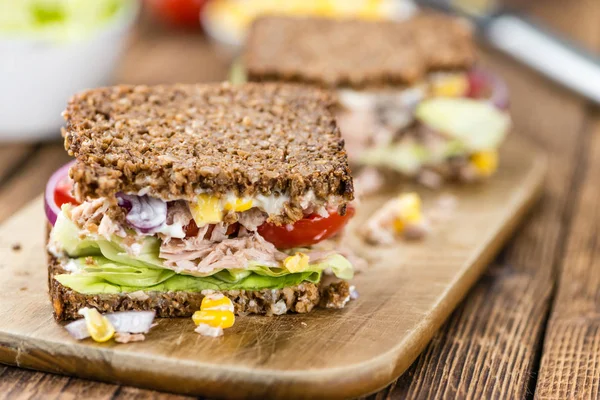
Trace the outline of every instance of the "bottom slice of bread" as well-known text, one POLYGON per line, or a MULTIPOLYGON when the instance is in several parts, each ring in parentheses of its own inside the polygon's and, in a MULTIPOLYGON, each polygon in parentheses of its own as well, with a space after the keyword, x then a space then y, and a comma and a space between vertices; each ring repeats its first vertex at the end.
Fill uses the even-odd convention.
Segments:
MULTIPOLYGON (((68 320, 81 318, 77 311, 84 307, 93 307, 104 313, 122 311, 155 310, 157 317, 190 317, 194 312, 199 310, 204 294, 197 292, 142 292, 115 294, 82 294, 74 291, 54 279, 55 275, 68 273, 57 258, 49 253, 49 292, 56 320, 68 320)), ((306 281, 296 286, 280 289, 265 289, 256 291, 236 290, 225 291, 221 292, 233 302, 236 315, 253 314, 282 314, 288 311, 300 313, 310 312, 317 305, 329 308, 343 308, 350 296, 349 284, 345 280, 332 283, 317 285, 306 281)))

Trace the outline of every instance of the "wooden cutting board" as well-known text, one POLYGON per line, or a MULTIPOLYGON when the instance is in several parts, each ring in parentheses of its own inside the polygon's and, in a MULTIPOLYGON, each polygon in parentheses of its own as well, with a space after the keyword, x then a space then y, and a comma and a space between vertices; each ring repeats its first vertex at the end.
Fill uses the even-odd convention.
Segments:
MULTIPOLYGON (((238 318, 235 325, 221 339, 206 338, 195 333, 192 319, 159 320, 144 342, 126 344, 77 342, 52 318, 47 291, 47 274, 44 248, 45 220, 41 198, 34 201, 0 227, 0 362, 40 370, 187 394, 200 394, 213 397, 296 398, 337 398, 359 396, 383 388, 407 369, 495 255, 541 192, 545 168, 545 157, 514 135, 503 148, 501 171, 487 184, 456 187, 445 191, 458 197, 457 207, 450 220, 439 222, 425 241, 413 243, 402 242, 390 247, 372 248, 363 244, 353 233, 365 218, 386 200, 385 194, 363 201, 350 229, 350 240, 356 251, 370 261, 370 268, 353 279, 361 296, 342 310, 317 310, 309 314, 274 317, 247 316, 238 318)), ((438 193, 419 188, 427 208, 435 203, 438 193)), ((398 193, 401 187, 389 187, 389 193, 398 193)))

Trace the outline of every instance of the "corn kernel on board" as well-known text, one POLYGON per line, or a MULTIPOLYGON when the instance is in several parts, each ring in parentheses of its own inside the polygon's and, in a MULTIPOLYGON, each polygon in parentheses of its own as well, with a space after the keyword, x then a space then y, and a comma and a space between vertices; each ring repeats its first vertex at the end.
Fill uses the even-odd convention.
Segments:
MULTIPOLYGON (((439 224, 425 241, 418 243, 401 242, 394 246, 374 249, 365 245, 352 233, 348 239, 358 252, 370 260, 371 267, 353 280, 361 296, 342 310, 317 310, 311 313, 273 317, 240 317, 221 339, 203 337, 194 332, 195 325, 191 319, 160 320, 143 342, 120 344, 73 340, 61 326, 54 322, 47 293, 47 268, 44 250, 45 220, 41 198, 36 200, 0 227, 0 358, 0 362, 40 370, 181 393, 223 397, 287 398, 352 397, 375 391, 385 386, 407 369, 495 255, 541 192, 546 158, 514 135, 503 148, 501 170, 488 184, 450 188, 448 192, 458 196, 458 204, 451 219, 439 224), (12 248, 16 243, 22 246, 18 251, 12 248)), ((398 193, 400 186, 387 188, 389 195, 378 195, 363 201, 350 228, 351 233, 392 194, 398 193)), ((426 209, 440 194, 420 188, 426 209)))

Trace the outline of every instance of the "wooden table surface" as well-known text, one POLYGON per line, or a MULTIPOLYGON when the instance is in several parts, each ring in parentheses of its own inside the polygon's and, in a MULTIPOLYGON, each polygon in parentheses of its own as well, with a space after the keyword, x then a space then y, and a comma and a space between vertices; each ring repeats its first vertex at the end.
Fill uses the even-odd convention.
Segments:
MULTIPOLYGON (((600 115, 598 108, 501 55, 484 50, 483 63, 504 76, 511 89, 513 114, 517 130, 548 152, 550 163, 545 194, 526 222, 410 369, 396 382, 373 398, 448 398, 486 398, 587 399, 600 398, 600 115)), ((229 59, 216 53, 202 36, 152 30, 144 25, 134 33, 130 47, 117 74, 117 81, 129 83, 189 82, 221 80, 225 78, 229 59)), ((67 160, 62 144, 58 142, 32 145, 18 144, 0 146, 0 221, 5 219, 41 192, 50 174, 67 160)), ((0 398, 137 398, 174 399, 183 397, 134 388, 36 372, 0 365, 0 398)), ((546 0, 542 1, 513 1, 542 21, 592 50, 600 51, 600 0, 546 0)))

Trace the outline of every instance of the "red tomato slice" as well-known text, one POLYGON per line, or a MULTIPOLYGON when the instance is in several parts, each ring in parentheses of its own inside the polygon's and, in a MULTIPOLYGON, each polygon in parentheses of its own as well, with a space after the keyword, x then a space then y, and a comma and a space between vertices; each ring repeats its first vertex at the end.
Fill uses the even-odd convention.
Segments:
POLYGON ((198 27, 200 24, 200 14, 207 0, 146 0, 146 4, 151 8, 153 12, 157 17, 171 25, 190 28, 198 27))
POLYGON ((62 205, 67 203, 75 205, 81 204, 72 196, 73 185, 71 180, 68 176, 64 176, 64 177, 60 179, 56 186, 54 190, 54 200, 56 205, 60 208, 62 205))
POLYGON ((198 235, 199 231, 199 229, 194 220, 192 219, 187 225, 183 227, 184 232, 186 233, 186 237, 194 237, 198 235))
MULTIPOLYGON (((183 227, 184 232, 186 233, 186 237, 194 237, 198 235, 199 229, 194 220, 192 219, 187 225, 183 227)), ((236 223, 228 225, 226 235, 231 235, 235 233, 239 230, 239 225, 236 221, 236 223)), ((215 225, 210 225, 204 237, 205 239, 209 239, 211 235, 215 225)))
POLYGON ((270 242, 280 249, 284 249, 296 247, 303 247, 312 245, 329 238, 340 232, 354 214, 354 208, 347 206, 346 213, 343 217, 335 211, 325 218, 318 215, 314 214, 296 222, 292 225, 285 225, 279 226, 269 223, 265 223, 258 227, 258 233, 270 242))
POLYGON ((469 88, 468 89, 467 97, 475 99, 484 99, 489 97, 490 87, 489 77, 478 71, 470 71, 468 75, 469 88))

